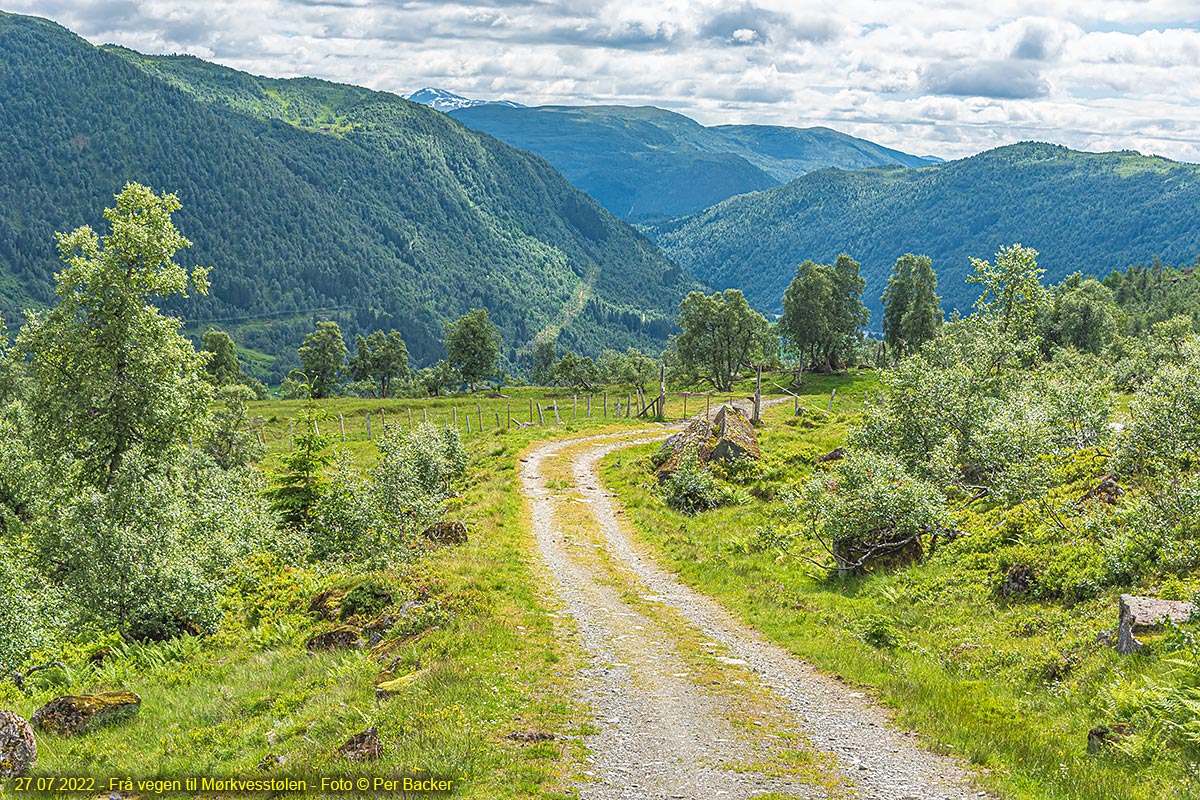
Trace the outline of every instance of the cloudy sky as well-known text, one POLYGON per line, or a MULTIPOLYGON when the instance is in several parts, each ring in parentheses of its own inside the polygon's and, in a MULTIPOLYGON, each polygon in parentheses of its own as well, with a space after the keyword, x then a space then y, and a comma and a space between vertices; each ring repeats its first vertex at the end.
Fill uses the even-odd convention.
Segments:
POLYGON ((993 0, 989 2, 836 0, 719 2, 684 0, 510 0, 447 2, 407 0, 8 0, 4 10, 48 16, 96 43, 113 42, 151 53, 187 53, 260 74, 281 77, 309 75, 406 94, 431 85, 472 97, 513 99, 526 104, 652 104, 686 113, 709 125, 729 122, 828 126, 905 150, 950 158, 1021 140, 1039 139, 1088 150, 1130 149, 1200 162, 1200 0, 993 0))

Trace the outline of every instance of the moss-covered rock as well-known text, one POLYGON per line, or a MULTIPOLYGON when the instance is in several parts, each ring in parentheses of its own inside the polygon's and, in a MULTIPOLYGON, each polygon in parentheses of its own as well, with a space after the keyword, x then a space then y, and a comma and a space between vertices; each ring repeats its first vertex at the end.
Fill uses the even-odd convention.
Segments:
POLYGON ((439 544, 448 545, 462 544, 468 542, 468 532, 465 524, 460 521, 439 521, 426 528, 422 533, 422 537, 429 541, 439 544))
POLYGON ((314 613, 324 619, 332 621, 338 619, 340 615, 342 602, 349 591, 349 587, 333 587, 322 591, 315 595, 311 600, 308 607, 309 612, 314 613))
POLYGON ((136 693, 129 691, 112 691, 98 694, 62 696, 51 701, 36 711, 31 720, 33 725, 44 731, 63 736, 78 735, 96 727, 120 721, 136 714, 141 705, 141 699, 136 693))
POLYGON ((37 750, 32 727, 25 719, 8 710, 0 710, 0 778, 22 777, 37 762, 37 750))
POLYGON ((392 604, 394 600, 393 592, 380 581, 369 578, 362 581, 346 592, 340 602, 338 616, 343 621, 356 617, 370 617, 378 614, 392 604))
POLYGON ((711 416, 701 415, 694 418, 683 431, 668 438, 652 460, 656 467, 658 479, 664 481, 677 470, 685 452, 694 451, 701 465, 707 464, 711 460, 731 460, 743 458, 760 458, 761 453, 753 425, 735 406, 723 405, 711 416))
MULTIPOLYGON (((382 701, 388 699, 404 692, 424 677, 426 670, 419 670, 399 677, 390 677, 386 680, 377 680, 375 691, 376 700, 382 701)), ((380 679, 392 674, 390 670, 380 675, 380 679)))
POLYGON ((361 645, 361 631, 357 627, 346 625, 312 636, 306 643, 306 648, 309 653, 315 652, 328 651, 342 649, 355 649, 361 645))

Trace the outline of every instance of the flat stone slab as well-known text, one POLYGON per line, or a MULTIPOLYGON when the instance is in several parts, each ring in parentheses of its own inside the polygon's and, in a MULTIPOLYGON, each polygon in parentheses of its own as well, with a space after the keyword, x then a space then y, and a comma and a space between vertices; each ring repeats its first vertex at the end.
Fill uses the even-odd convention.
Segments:
POLYGON ((1176 624, 1183 624, 1189 621, 1196 607, 1192 602, 1163 600, 1156 598, 1126 594, 1122 594, 1120 598, 1121 612, 1121 619, 1129 619, 1131 626, 1134 630, 1142 630, 1162 625, 1167 619, 1176 624))

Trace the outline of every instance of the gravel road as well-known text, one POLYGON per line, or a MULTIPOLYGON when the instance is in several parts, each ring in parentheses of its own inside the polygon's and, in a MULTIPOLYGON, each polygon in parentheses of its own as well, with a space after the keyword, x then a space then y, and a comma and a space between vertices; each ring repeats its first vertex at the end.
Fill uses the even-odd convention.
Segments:
POLYGON ((958 800, 989 796, 971 787, 969 775, 957 761, 922 750, 913 735, 894 729, 885 710, 836 679, 823 675, 737 620, 713 600, 688 588, 630 539, 618 504, 600 485, 597 462, 612 451, 665 437, 665 428, 547 443, 532 451, 522 465, 521 477, 539 552, 573 629, 588 657, 583 700, 594 710, 597 733, 586 740, 592 754, 586 780, 578 787, 583 800, 678 798, 697 800, 753 798, 768 793, 792 797, 858 797, 876 800, 958 800))

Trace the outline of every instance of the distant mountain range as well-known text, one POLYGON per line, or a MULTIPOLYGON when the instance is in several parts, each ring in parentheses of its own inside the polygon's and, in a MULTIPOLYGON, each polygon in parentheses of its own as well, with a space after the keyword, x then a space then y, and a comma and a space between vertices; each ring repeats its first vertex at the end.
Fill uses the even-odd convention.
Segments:
POLYGON ((867 302, 874 310, 872 327, 878 330, 880 297, 895 259, 906 252, 932 256, 945 308, 968 311, 978 291, 963 281, 970 272, 969 256, 990 259, 999 247, 1018 242, 1037 249, 1048 279, 1056 281, 1074 271, 1101 275, 1157 256, 1169 263, 1191 262, 1200 255, 1200 167, 1131 152, 1085 153, 1043 143, 1021 143, 936 166, 917 168, 887 167, 851 171, 832 169, 814 172, 782 186, 731 199, 695 214, 644 228, 672 259, 717 288, 739 287, 762 309, 780 310, 782 296, 799 263, 807 259, 829 263, 843 251, 863 262, 867 302))
POLYGON ((486 100, 470 99, 442 89, 427 87, 419 90, 409 95, 407 99, 430 107, 442 112, 447 113, 465 108, 487 105, 494 105, 513 108, 524 108, 521 104, 505 100, 494 101, 486 100))
POLYGON ((419 100, 447 112, 470 127, 546 158, 573 184, 592 195, 613 213, 630 221, 652 221, 692 213, 739 194, 770 188, 818 169, 833 167, 856 169, 885 165, 924 166, 940 159, 911 155, 823 127, 803 128, 761 125, 726 125, 707 127, 683 115, 654 107, 598 106, 551 106, 531 107, 466 100, 441 90, 423 90, 431 100, 419 100), (437 99, 444 94, 456 99, 457 107, 437 99))
POLYGON ((128 180, 180 194, 179 228, 195 243, 180 261, 213 266, 211 293, 170 305, 197 334, 212 323, 231 330, 263 377, 276 378, 295 360, 295 349, 317 318, 337 318, 348 335, 380 328, 401 330, 417 365, 440 357, 442 325, 473 307, 486 307, 501 330, 509 359, 541 331, 560 331, 560 346, 596 354, 602 347, 661 346, 673 327, 678 302, 695 284, 639 234, 566 181, 546 161, 467 128, 443 114, 391 94, 311 79, 277 80, 253 76, 187 56, 151 57, 118 47, 97 48, 51 21, 0 12, 0 308, 11 325, 23 309, 52 303, 53 273, 61 268, 53 234, 87 223, 102 229, 101 211, 128 180))

